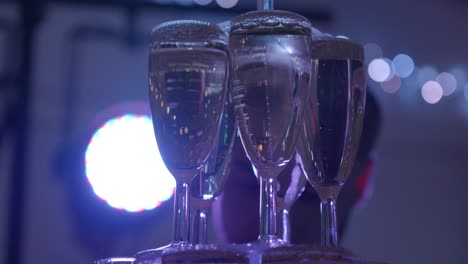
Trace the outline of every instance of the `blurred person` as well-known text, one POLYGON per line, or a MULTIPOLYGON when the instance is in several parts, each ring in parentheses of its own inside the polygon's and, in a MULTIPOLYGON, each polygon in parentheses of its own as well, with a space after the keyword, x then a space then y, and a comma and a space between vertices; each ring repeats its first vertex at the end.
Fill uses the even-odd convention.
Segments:
MULTIPOLYGON (((213 205, 214 226, 219 243, 246 243, 254 241, 258 238, 259 230, 259 182, 254 173, 250 162, 246 155, 239 137, 238 136, 234 146, 230 174, 227 180, 223 194, 213 205)), ((364 205, 372 192, 372 176, 375 160, 374 148, 378 137, 381 121, 381 114, 379 106, 374 96, 368 92, 366 99, 366 108, 364 116, 364 121, 360 144, 353 169, 339 195, 337 203, 337 222, 340 240, 343 236, 346 226, 353 210, 364 205)), ((293 206, 290 213, 291 233, 291 242, 297 244, 315 244, 320 243, 320 200, 311 185, 307 183, 305 190, 293 206)), ((297 164, 294 162, 290 162, 279 176, 279 180, 289 175, 297 164)))

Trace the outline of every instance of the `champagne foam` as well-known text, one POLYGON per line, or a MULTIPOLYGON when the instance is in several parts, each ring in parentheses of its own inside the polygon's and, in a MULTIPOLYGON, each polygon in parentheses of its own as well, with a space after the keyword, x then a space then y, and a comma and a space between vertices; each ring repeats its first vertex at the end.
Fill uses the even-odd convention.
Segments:
POLYGON ((311 26, 310 22, 306 18, 295 13, 279 10, 262 10, 260 11, 254 11, 245 13, 233 19, 231 23, 230 35, 240 35, 264 33, 279 34, 310 35, 311 29, 310 31, 311 26))
POLYGON ((177 20, 163 23, 155 27, 152 31, 151 36, 153 45, 170 44, 181 44, 189 42, 192 43, 214 43, 212 44, 220 43, 226 45, 227 41, 227 36, 217 25, 206 22, 194 20, 177 20))
POLYGON ((364 57, 364 51, 362 46, 349 40, 340 38, 333 37, 328 37, 324 35, 322 39, 312 41, 311 53, 313 58, 318 59, 347 59, 363 61, 364 57))

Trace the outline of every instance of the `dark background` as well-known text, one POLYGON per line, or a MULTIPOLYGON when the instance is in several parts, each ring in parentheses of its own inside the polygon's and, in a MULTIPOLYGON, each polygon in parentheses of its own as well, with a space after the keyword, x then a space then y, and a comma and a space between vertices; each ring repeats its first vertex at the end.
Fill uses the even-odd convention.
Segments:
MULTIPOLYGON (((227 20, 239 13, 255 8, 255 2, 243 0, 233 9, 225 10, 213 3, 206 7, 168 0, 159 2, 139 1, 0 1, 0 252, 0 262, 12 264, 21 263, 90 263, 98 257, 133 254, 138 250, 167 244, 170 240, 171 204, 154 213, 142 215, 142 219, 119 220, 119 228, 113 230, 101 222, 114 221, 91 210, 85 215, 73 206, 73 181, 68 178, 81 175, 73 166, 57 167, 57 159, 68 156, 73 144, 88 134, 91 121, 97 113, 116 103, 132 100, 147 100, 147 44, 152 26, 167 20, 193 18, 216 22, 227 20), (109 241, 94 238, 89 230, 100 230, 96 234, 112 237, 109 241), (92 32, 98 28, 101 33, 76 33, 78 27, 85 32, 92 32), (126 36, 120 41, 113 35, 126 36)), ((468 172, 468 101, 462 90, 468 82, 468 1, 463 0, 325 1, 278 0, 275 7, 297 12, 309 17, 315 26, 323 31, 347 36, 360 43, 376 43, 381 46, 385 57, 393 58, 398 53, 410 54, 418 68, 429 64, 439 72, 461 69, 466 79, 460 80, 456 92, 431 106, 421 98, 420 86, 408 79, 396 94, 386 94, 374 81, 368 81, 382 105, 385 117, 379 144, 374 196, 365 208, 356 212, 345 236, 344 245, 365 258, 396 263, 466 263, 468 259, 467 197, 468 172)))

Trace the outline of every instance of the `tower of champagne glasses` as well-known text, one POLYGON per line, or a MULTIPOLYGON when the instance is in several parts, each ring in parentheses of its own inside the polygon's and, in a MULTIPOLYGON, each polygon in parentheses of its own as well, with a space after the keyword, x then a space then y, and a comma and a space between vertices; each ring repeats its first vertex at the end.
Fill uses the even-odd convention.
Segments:
POLYGON ((258 0, 258 10, 243 14, 219 25, 193 20, 170 21, 157 26, 152 30, 149 54, 149 93, 155 136, 164 162, 177 181, 175 198, 172 242, 165 247, 141 251, 135 255, 135 259, 107 259, 97 263, 133 263, 137 264, 180 263, 362 263, 338 245, 336 218, 336 199, 352 168, 359 143, 363 119, 365 96, 365 79, 362 47, 349 40, 337 38, 314 29, 307 19, 295 13, 273 9, 273 1, 258 0), (240 136, 244 150, 251 163, 260 184, 260 224, 258 241, 244 245, 220 245, 208 241, 207 230, 209 209, 214 200, 222 193, 231 164, 231 156, 236 135, 240 136), (321 201, 321 245, 292 245, 290 239, 289 210, 302 192, 308 181, 317 192, 321 201), (287 165, 291 167, 288 174, 281 173, 287 165))

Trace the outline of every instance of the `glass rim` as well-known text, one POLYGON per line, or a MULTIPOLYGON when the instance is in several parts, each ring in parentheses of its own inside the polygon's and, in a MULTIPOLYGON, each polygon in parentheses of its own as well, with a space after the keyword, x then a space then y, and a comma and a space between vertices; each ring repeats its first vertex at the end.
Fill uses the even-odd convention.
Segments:
POLYGON ((108 258, 99 260, 94 263, 97 264, 106 264, 119 263, 128 262, 126 263, 131 263, 135 260, 134 258, 126 257, 111 257, 113 258, 108 258))
POLYGON ((201 41, 185 42, 179 41, 175 41, 155 42, 151 43, 150 47, 152 50, 163 49, 167 49, 174 48, 172 49, 185 48, 212 48, 220 50, 225 52, 228 53, 229 49, 227 43, 220 41, 216 41, 216 40, 211 42, 201 41))
POLYGON ((168 26, 184 24, 191 24, 203 26, 206 26, 214 28, 220 28, 216 24, 204 21, 192 19, 183 19, 179 20, 173 20, 164 22, 153 27, 151 31, 151 35, 153 35, 155 32, 156 31, 160 29, 168 26))

